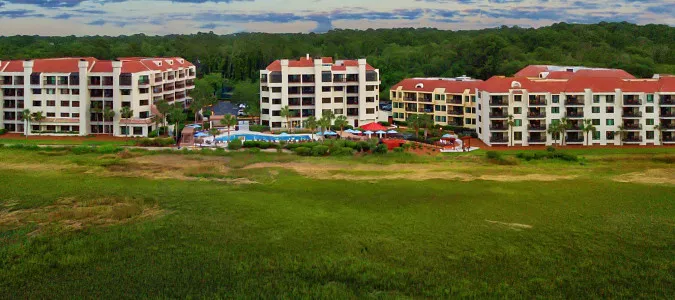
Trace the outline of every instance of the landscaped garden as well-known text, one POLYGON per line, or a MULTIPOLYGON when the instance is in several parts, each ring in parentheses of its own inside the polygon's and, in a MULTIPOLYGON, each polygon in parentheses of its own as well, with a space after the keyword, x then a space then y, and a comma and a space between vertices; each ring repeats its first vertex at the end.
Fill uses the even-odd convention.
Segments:
POLYGON ((128 150, 109 144, 103 147, 43 148, 32 146, 7 146, 0 149, 0 293, 17 298, 56 298, 71 297, 132 298, 297 297, 330 298, 372 297, 379 298, 405 297, 624 298, 673 298, 675 243, 672 224, 675 217, 675 152, 670 148, 626 152, 605 150, 587 154, 558 149, 575 160, 545 151, 527 157, 517 152, 501 152, 495 156, 479 152, 424 157, 395 151, 380 155, 309 157, 277 152, 175 151, 128 150))

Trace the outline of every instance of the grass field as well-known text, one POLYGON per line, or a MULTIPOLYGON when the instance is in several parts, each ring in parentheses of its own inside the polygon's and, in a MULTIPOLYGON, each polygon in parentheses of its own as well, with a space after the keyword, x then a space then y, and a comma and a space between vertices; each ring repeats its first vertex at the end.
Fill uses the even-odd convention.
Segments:
POLYGON ((10 145, 14 144, 31 145, 98 145, 96 146, 105 145, 118 145, 116 146, 132 145, 134 144, 132 140, 103 140, 91 138, 85 138, 57 139, 36 139, 4 138, 0 137, 0 144, 6 144, 10 145))
POLYGON ((484 298, 674 298, 675 289, 675 150, 633 153, 605 151, 586 153, 580 162, 548 161, 519 161, 514 165, 495 165, 479 155, 452 155, 421 158, 397 154, 351 158, 306 158, 285 154, 215 153, 211 155, 136 152, 75 154, 65 149, 28 150, 0 148, 0 295, 11 298, 235 298, 392 298, 396 297, 433 298, 467 297, 484 298))

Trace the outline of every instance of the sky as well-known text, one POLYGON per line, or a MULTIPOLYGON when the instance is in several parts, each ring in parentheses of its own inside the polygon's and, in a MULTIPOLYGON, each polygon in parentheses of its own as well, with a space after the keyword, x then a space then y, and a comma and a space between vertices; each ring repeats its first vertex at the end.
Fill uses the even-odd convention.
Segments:
POLYGON ((430 27, 455 30, 489 28, 503 26, 540 27, 560 22, 577 23, 596 23, 602 21, 626 21, 639 24, 657 23, 675 26, 675 0, 501 0, 157 0, 0 0, 0 35, 124 35, 140 33, 151 35, 184 34, 212 31, 219 34, 243 32, 304 32, 325 32, 332 29, 362 29, 375 28, 430 27))

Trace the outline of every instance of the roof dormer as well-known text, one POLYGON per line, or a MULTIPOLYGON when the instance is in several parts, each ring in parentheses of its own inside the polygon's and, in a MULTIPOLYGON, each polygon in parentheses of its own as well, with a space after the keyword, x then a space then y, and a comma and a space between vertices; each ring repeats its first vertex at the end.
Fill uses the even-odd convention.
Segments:
POLYGON ((518 89, 522 88, 522 86, 520 82, 516 81, 512 81, 511 86, 512 89, 518 89))
POLYGON ((424 88, 424 84, 423 83, 420 83, 416 84, 415 88, 418 89, 420 89, 424 88))

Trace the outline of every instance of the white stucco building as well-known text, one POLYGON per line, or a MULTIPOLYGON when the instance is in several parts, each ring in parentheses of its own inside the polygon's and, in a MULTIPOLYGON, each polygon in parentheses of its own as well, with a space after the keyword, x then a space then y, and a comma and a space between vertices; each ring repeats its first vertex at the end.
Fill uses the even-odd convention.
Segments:
POLYGON ((368 64, 365 59, 351 60, 338 60, 334 62, 332 58, 326 57, 313 59, 308 55, 298 60, 276 60, 265 69, 260 71, 260 89, 261 123, 274 129, 288 128, 287 119, 281 116, 281 109, 287 105, 291 111, 290 126, 294 128, 299 128, 303 126, 303 121, 309 116, 314 116, 319 120, 325 111, 331 111, 336 115, 346 115, 350 125, 357 127, 378 120, 380 81, 379 71, 368 64))
POLYGON ((0 61, 0 101, 3 105, 0 117, 0 125, 9 131, 28 134, 67 135, 111 134, 117 136, 147 136, 154 128, 151 119, 155 102, 163 98, 170 103, 182 103, 186 105, 190 103, 189 92, 194 86, 195 66, 182 58, 123 58, 113 61, 85 57, 83 58, 60 58, 24 60, 0 61), (31 113, 42 112, 45 118, 41 123, 31 122, 28 128, 24 128, 26 123, 20 119, 24 109, 28 109, 31 113), (125 106, 133 110, 133 118, 122 120, 120 110, 125 106), (111 109, 116 113, 112 119, 104 120, 101 111, 105 108, 111 109))

